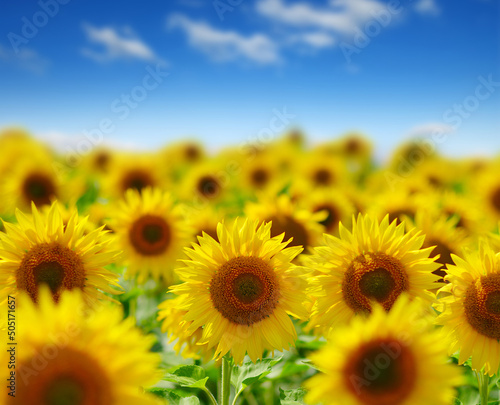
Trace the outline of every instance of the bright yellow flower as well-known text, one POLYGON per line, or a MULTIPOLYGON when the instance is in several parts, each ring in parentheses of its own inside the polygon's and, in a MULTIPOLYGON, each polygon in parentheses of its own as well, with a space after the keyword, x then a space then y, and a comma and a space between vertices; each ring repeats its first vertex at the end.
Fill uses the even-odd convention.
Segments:
POLYGON ((435 282, 440 278, 432 273, 439 267, 439 263, 435 263, 435 258, 428 258, 433 248, 421 249, 425 237, 416 232, 405 233, 405 224, 389 223, 388 215, 380 222, 369 216, 358 215, 357 219, 353 218, 352 233, 340 224, 340 238, 324 234, 326 246, 315 248, 316 254, 310 258, 316 265, 314 269, 324 274, 311 278, 311 293, 318 298, 311 319, 311 324, 327 332, 330 328, 347 322, 357 314, 371 312, 373 302, 378 302, 388 311, 399 296, 405 291, 412 297, 419 297, 430 303, 434 301, 435 295, 429 291, 436 288, 435 282))
POLYGON ((433 328, 432 320, 427 317, 421 303, 417 300, 410 302, 410 298, 404 293, 396 302, 388 313, 379 305, 375 306, 372 314, 369 318, 359 317, 354 319, 350 325, 338 328, 332 333, 326 347, 310 356, 312 362, 323 372, 306 381, 305 386, 310 390, 305 399, 312 404, 320 402, 326 405, 450 405, 456 395, 454 387, 462 383, 459 367, 448 364, 448 359, 446 355, 447 341, 439 331, 433 328))
POLYGON ((33 203, 32 216, 28 216, 20 211, 16 211, 17 224, 4 223, 6 233, 0 233, 0 283, 2 287, 0 291, 0 302, 4 302, 9 294, 15 294, 18 290, 26 291, 35 302, 38 298, 38 290, 41 283, 49 286, 56 301, 63 290, 81 289, 87 299, 97 298, 110 299, 102 291, 113 294, 120 293, 113 286, 120 288, 117 282, 118 276, 103 268, 118 258, 118 252, 110 248, 106 233, 100 228, 87 233, 87 218, 80 218, 75 209, 65 224, 56 203, 45 213, 40 213, 33 203))
POLYGON ((200 343, 210 349, 216 346, 215 356, 219 358, 230 352, 237 364, 241 363, 246 352, 254 362, 263 355, 264 348, 271 351, 286 349, 293 345, 296 338, 296 331, 289 315, 302 319, 308 316, 303 304, 306 300, 305 289, 307 283, 298 276, 296 268, 291 262, 301 251, 300 247, 285 248, 286 242, 282 243, 283 235, 271 239, 271 223, 258 225, 257 221, 237 219, 230 226, 220 223, 217 229, 218 242, 206 234, 198 239, 200 243, 185 251, 190 260, 185 261, 185 267, 178 269, 178 274, 184 283, 170 288, 173 292, 185 298, 179 308, 187 312, 183 319, 189 324, 188 331, 195 332, 198 328, 203 327, 203 332, 200 343))
MULTIPOLYGON (((82 292, 77 290, 63 292, 58 303, 54 303, 48 288, 41 288, 38 305, 35 305, 27 295, 23 294, 16 299, 16 315, 19 320, 15 340, 18 344, 16 356, 16 397, 11 401, 4 390, 0 403, 4 404, 24 404, 132 405, 141 404, 153 405, 158 403, 155 399, 142 393, 142 387, 154 384, 161 378, 158 370, 160 356, 149 351, 155 338, 145 336, 135 327, 133 318, 122 321, 123 315, 120 307, 114 305, 94 302, 94 306, 90 307, 86 304, 82 292)), ((2 367, 2 380, 6 381, 7 367, 2 367)), ((6 350, 2 350, 3 364, 8 364, 5 360, 6 350)))
POLYGON ((438 322, 453 340, 450 346, 450 354, 460 350, 459 363, 463 363, 472 356, 472 367, 479 371, 484 368, 484 372, 491 376, 498 371, 500 363, 500 255, 495 253, 485 242, 479 244, 479 249, 474 251, 465 250, 464 260, 457 256, 452 256, 455 264, 446 266, 448 275, 444 278, 451 283, 441 288, 440 293, 446 293, 435 307, 442 312, 438 318, 438 322))
POLYGON ((137 190, 127 190, 124 199, 119 201, 117 209, 111 214, 110 226, 115 232, 117 244, 123 252, 123 262, 127 267, 127 275, 131 277, 138 276, 139 283, 143 283, 150 276, 157 281, 161 279, 169 286, 174 280, 173 269, 179 264, 177 260, 183 256, 182 249, 188 245, 192 234, 186 225, 181 204, 175 204, 170 194, 159 189, 144 188, 140 194, 137 190))

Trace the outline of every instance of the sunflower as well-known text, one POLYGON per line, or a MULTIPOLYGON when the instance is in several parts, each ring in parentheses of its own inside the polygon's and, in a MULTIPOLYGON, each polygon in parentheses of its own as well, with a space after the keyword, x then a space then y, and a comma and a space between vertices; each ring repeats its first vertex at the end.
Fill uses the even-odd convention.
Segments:
POLYGON ((84 156, 83 160, 83 164, 84 168, 89 174, 94 175, 103 175, 109 172, 110 168, 113 164, 116 154, 114 151, 103 147, 99 147, 94 149, 84 156))
POLYGON ((32 159, 26 157, 22 158, 14 164, 8 175, 4 177, 2 188, 2 200, 6 211, 13 213, 17 207, 25 212, 30 210, 32 201, 38 207, 45 205, 49 205, 56 200, 61 200, 65 201, 69 195, 79 195, 84 189, 75 190, 76 183, 67 182, 67 188, 63 186, 64 174, 57 171, 52 159, 48 156, 42 157, 39 156, 32 159))
POLYGON ((187 207, 185 216, 189 226, 193 231, 193 236, 203 236, 203 233, 206 233, 216 240, 217 240, 217 224, 223 220, 225 215, 223 211, 219 209, 215 209, 214 207, 209 205, 198 209, 195 207, 187 207))
POLYGON ((491 376, 499 370, 500 358, 500 255, 495 253, 487 243, 481 242, 478 250, 464 252, 464 259, 452 255, 455 265, 447 265, 447 275, 445 279, 451 283, 441 288, 440 292, 452 293, 441 298, 435 306, 441 313, 437 320, 452 339, 450 347, 450 354, 460 350, 459 363, 463 363, 472 356, 472 367, 478 371, 482 369, 491 376))
POLYGON ((448 191, 443 193, 436 193, 427 195, 430 205, 434 205, 440 209, 443 214, 451 218, 457 218, 456 228, 462 230, 468 235, 473 237, 487 234, 491 227, 485 219, 484 214, 480 209, 481 203, 472 195, 468 194, 458 194, 454 192, 448 191))
POLYGON ((306 397, 308 403, 322 403, 326 405, 419 405, 423 404, 436 405, 446 405, 451 403, 456 394, 454 388, 462 383, 462 377, 458 367, 448 363, 446 353, 447 341, 439 330, 433 328, 432 320, 427 317, 421 303, 417 299, 411 302, 407 295, 403 293, 394 304, 390 311, 386 312, 382 306, 376 305, 371 316, 367 318, 359 317, 354 319, 350 325, 338 328, 330 336, 329 341, 323 349, 311 355, 311 361, 323 372, 306 381, 305 386, 309 391, 306 397))
POLYGON ((423 248, 434 247, 430 257, 436 257, 436 262, 441 264, 440 268, 433 273, 443 278, 446 274, 446 265, 453 264, 452 254, 456 255, 461 254, 462 249, 470 243, 466 237, 464 230, 456 227, 459 217, 448 217, 441 215, 438 212, 431 210, 426 211, 422 210, 416 213, 415 220, 406 222, 408 231, 414 228, 420 231, 426 236, 423 244, 423 248))
POLYGON ((161 159, 167 162, 169 166, 174 166, 192 165, 201 161, 206 158, 206 153, 202 144, 195 140, 189 141, 190 140, 171 144, 159 151, 161 159))
POLYGON ((6 233, 0 233, 0 283, 2 287, 0 291, 0 302, 4 302, 8 296, 19 290, 26 291, 34 301, 38 301, 38 288, 42 283, 49 286, 56 302, 63 290, 81 289, 87 299, 97 298, 110 299, 102 291, 112 294, 120 293, 110 286, 121 287, 117 284, 118 276, 103 268, 118 258, 118 252, 109 247, 109 240, 105 238, 105 233, 100 227, 86 234, 87 218, 80 218, 75 209, 65 225, 56 202, 46 213, 40 213, 33 203, 32 208, 32 216, 28 216, 18 210, 16 211, 17 224, 4 223, 6 233))
POLYGON ((280 173, 276 161, 268 153, 264 153, 248 162, 242 163, 241 180, 241 185, 243 189, 247 189, 252 191, 265 189, 275 182, 280 173))
POLYGON ((245 214, 250 218, 266 222, 272 222, 271 235, 273 237, 284 233, 285 240, 292 239, 289 246, 301 246, 306 249, 317 244, 321 238, 324 228, 320 222, 326 219, 327 214, 324 210, 314 213, 306 209, 299 207, 291 201, 290 197, 285 194, 277 196, 271 193, 259 195, 259 201, 256 203, 249 202, 245 207, 245 214))
POLYGON ((178 308, 186 311, 184 322, 189 323, 188 331, 193 333, 200 327, 204 327, 200 343, 205 345, 208 351, 216 346, 214 357, 220 358, 230 351, 236 364, 241 364, 246 352, 253 362, 262 357, 264 350, 281 350, 293 345, 297 335, 289 315, 302 319, 308 316, 303 304, 308 299, 304 293, 306 281, 297 275, 297 268, 290 262, 302 251, 300 247, 285 248, 288 242, 283 242, 283 235, 271 239, 271 223, 260 224, 256 221, 240 218, 233 221, 231 225, 219 224, 217 228, 218 243, 207 234, 198 238, 199 243, 186 250, 189 260, 184 261, 186 266, 176 270, 184 283, 171 287, 172 292, 183 297, 183 303, 178 308))
POLYGON ((419 297, 431 303, 436 296, 429 291, 433 289, 439 277, 431 273, 440 267, 439 263, 435 263, 435 258, 428 258, 433 248, 421 249, 424 239, 418 232, 405 233, 405 222, 397 225, 395 220, 391 224, 387 215, 380 223, 369 215, 353 218, 352 233, 341 224, 339 228, 340 238, 324 234, 325 246, 315 248, 316 253, 310 258, 316 264, 315 268, 324 274, 311 278, 312 287, 311 293, 317 297, 317 304, 311 317, 310 325, 327 331, 335 325, 345 323, 357 314, 370 312, 374 301, 380 303, 386 310, 390 309, 400 294, 406 292, 412 297, 419 297))
POLYGON ((372 204, 368 209, 368 213, 379 219, 383 219, 388 214, 390 222, 396 220, 398 224, 407 219, 413 219, 420 208, 426 206, 426 193, 412 193, 407 184, 406 186, 395 190, 386 190, 376 195, 372 204))
POLYGON ((149 154, 119 154, 113 159, 106 174, 102 180, 101 194, 105 197, 118 198, 122 198, 128 189, 134 189, 140 192, 147 187, 151 187, 166 188, 168 184, 167 179, 158 175, 161 171, 161 165, 157 155, 149 154))
POLYGON ((340 185, 349 181, 349 174, 342 161, 338 158, 324 155, 320 153, 310 152, 303 157, 305 158, 301 160, 302 164, 299 168, 298 176, 302 177, 312 186, 318 188, 327 188, 340 185))
POLYGON ((232 166, 227 167, 220 159, 213 160, 194 166, 185 174, 178 191, 179 196, 190 205, 201 207, 217 204, 226 199, 230 193, 230 188, 233 188, 237 185, 232 181, 234 173, 232 166))
MULTIPOLYGON (((85 308, 83 293, 79 291, 66 291, 62 293, 58 304, 54 303, 48 288, 42 288, 39 295, 40 303, 36 306, 24 293, 19 297, 17 308, 19 319, 16 339, 22 349, 17 352, 16 367, 16 397, 11 403, 49 405, 58 404, 111 405, 159 404, 155 399, 141 393, 143 386, 148 386, 158 382, 160 375, 158 371, 160 356, 149 351, 154 341, 151 336, 143 336, 139 329, 135 328, 133 319, 122 320, 123 315, 120 308, 112 304, 101 305, 91 309, 85 308)), ((5 366, 3 373, 9 372, 5 366)))
POLYGON ((326 190, 322 189, 314 190, 306 194, 300 202, 303 207, 314 213, 324 211, 327 213, 327 217, 320 221, 320 224, 324 226, 327 233, 334 234, 338 233, 339 222, 345 223, 349 221, 355 211, 354 205, 351 202, 344 194, 342 189, 332 189, 334 188, 326 190))
POLYGON ((183 318, 186 314, 186 310, 180 309, 186 296, 182 295, 172 299, 167 299, 158 306, 158 321, 162 321, 161 331, 170 337, 169 343, 176 342, 173 349, 184 358, 189 358, 198 359, 202 358, 207 362, 213 354, 213 350, 210 351, 206 350, 206 345, 198 344, 201 341, 203 329, 200 327, 193 332, 188 331, 189 322, 184 321, 183 318))
POLYGON ((471 187, 472 192, 480 197, 481 201, 481 209, 488 215, 487 220, 488 223, 494 222, 495 224, 500 218, 500 181, 498 177, 498 172, 500 168, 500 163, 491 164, 485 172, 474 181, 471 187))
POLYGON ((110 220, 111 227, 115 232, 117 244, 124 252, 123 261, 127 268, 127 275, 131 277, 138 276, 138 282, 143 283, 150 276, 157 281, 161 279, 167 284, 171 284, 174 280, 173 268, 177 265, 177 261, 182 255, 182 250, 188 243, 192 235, 185 222, 181 205, 175 204, 170 194, 159 189, 144 188, 141 193, 132 189, 127 191, 124 199, 119 201, 117 207, 110 220))

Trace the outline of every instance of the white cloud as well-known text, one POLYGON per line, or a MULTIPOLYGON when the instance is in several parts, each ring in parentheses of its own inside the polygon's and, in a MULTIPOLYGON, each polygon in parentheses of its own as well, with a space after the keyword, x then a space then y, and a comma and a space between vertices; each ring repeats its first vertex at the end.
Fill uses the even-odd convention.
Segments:
POLYGON ((41 56, 35 50, 28 48, 22 48, 17 53, 10 49, 5 47, 0 44, 0 61, 15 68, 19 68, 36 74, 44 74, 50 64, 49 61, 41 56))
POLYGON ((275 64, 280 62, 280 58, 277 44, 264 34, 257 33, 246 37, 234 31, 229 31, 219 30, 204 22, 200 22, 194 21, 181 14, 173 14, 168 21, 169 28, 179 27, 187 34, 190 44, 195 48, 205 53, 214 60, 219 61, 227 61, 238 60, 241 58, 260 64, 275 64))
POLYGON ((160 60, 150 47, 138 38, 136 34, 128 27, 123 28, 120 33, 115 28, 108 27, 98 28, 85 23, 83 27, 88 40, 103 48, 99 51, 89 48, 85 48, 81 51, 84 55, 98 62, 105 62, 117 59, 127 58, 130 59, 138 59, 151 62, 160 60))
POLYGON ((321 48, 325 48, 333 46, 336 44, 336 39, 331 35, 327 33, 323 32, 308 32, 292 37, 292 42, 300 42, 308 45, 312 47, 317 49, 321 48))
POLYGON ((414 6, 415 10, 421 14, 436 15, 440 14, 440 10, 434 0, 420 0, 414 6))
POLYGON ((293 4, 287 4, 282 0, 260 0, 256 6, 257 10, 260 14, 276 21, 290 25, 294 27, 311 27, 329 30, 345 34, 351 32, 362 23, 372 19, 374 14, 384 9, 384 5, 378 1, 374 0, 334 0, 330 1, 330 7, 316 8, 305 2, 297 2, 293 4))
MULTIPOLYGON (((68 153, 68 151, 77 152, 81 150, 86 151, 79 154, 83 157, 87 152, 87 145, 91 142, 85 136, 76 133, 72 134, 56 131, 49 131, 47 132, 35 133, 34 136, 42 142, 48 145, 54 150, 59 153, 68 153), (83 149, 81 145, 85 145, 83 149)), ((103 147, 117 150, 128 151, 145 151, 149 149, 144 144, 136 142, 132 140, 125 140, 122 138, 118 139, 117 137, 108 136, 101 142, 93 147, 103 147)))
POLYGON ((434 134, 450 134, 454 132, 454 128, 450 125, 439 122, 432 122, 428 123, 421 124, 410 129, 407 134, 407 137, 411 138, 426 137, 431 136, 434 134))

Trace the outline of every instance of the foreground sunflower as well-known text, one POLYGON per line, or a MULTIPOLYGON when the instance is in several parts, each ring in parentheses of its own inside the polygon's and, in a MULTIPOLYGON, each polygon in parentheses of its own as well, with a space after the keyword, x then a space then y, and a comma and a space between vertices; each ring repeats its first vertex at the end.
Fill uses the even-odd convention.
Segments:
POLYGON ((387 215, 380 223, 369 215, 353 218, 352 232, 348 231, 341 223, 339 227, 340 238, 325 234, 324 238, 326 245, 315 249, 316 253, 309 259, 316 264, 315 269, 323 274, 311 278, 312 287, 311 292, 317 299, 311 318, 311 325, 327 331, 334 325, 345 323, 357 314, 371 312, 373 301, 381 304, 386 310, 390 309, 400 294, 406 292, 412 297, 419 297, 430 303, 435 299, 435 295, 429 291, 436 288, 435 282, 440 278, 432 273, 440 267, 439 263, 435 263, 435 258, 428 258, 433 248, 421 249, 425 237, 416 232, 405 233, 405 222, 396 226, 397 220, 390 223, 387 215))
POLYGON ((450 405, 456 393, 453 387, 462 384, 462 379, 458 367, 448 364, 446 355, 447 341, 439 331, 433 328, 432 320, 423 315, 424 309, 418 300, 411 301, 407 295, 403 294, 388 313, 381 306, 376 305, 371 316, 367 318, 358 317, 349 325, 337 329, 331 335, 327 346, 312 355, 311 360, 323 373, 313 377, 304 384, 310 390, 305 400, 312 404, 320 402, 326 405, 450 405))
POLYGON ((109 241, 106 237, 106 232, 99 228, 88 232, 87 218, 80 218, 76 210, 73 210, 68 220, 64 222, 56 201, 46 213, 42 213, 32 204, 32 215, 28 216, 20 211, 16 211, 17 225, 4 222, 5 232, 0 234, 0 302, 4 302, 8 295, 13 295, 19 290, 26 291, 35 303, 38 299, 38 289, 41 284, 48 284, 54 298, 57 302, 62 290, 82 289, 86 299, 98 298, 109 299, 103 292, 114 294, 120 293, 110 286, 121 287, 117 284, 118 276, 103 268, 114 261, 120 253, 109 247, 109 241))
POLYGON ((440 292, 447 293, 436 305, 437 309, 442 312, 437 321, 449 335, 453 341, 450 347, 450 354, 460 350, 459 361, 460 365, 472 356, 472 367, 478 371, 482 370, 491 376, 499 370, 500 360, 500 256, 493 251, 490 246, 483 242, 477 251, 465 251, 464 259, 453 255, 454 265, 447 265, 447 271, 448 275, 444 278, 451 283, 441 288, 440 292))
MULTIPOLYGON (((16 394, 15 399, 3 394, 6 404, 70 405, 119 405, 158 404, 154 399, 141 393, 141 387, 151 385, 157 382, 159 378, 158 368, 160 361, 159 355, 150 352, 154 339, 143 335, 134 325, 133 319, 122 320, 123 314, 119 307, 109 304, 88 309, 81 291, 66 291, 62 293, 58 304, 54 303, 48 288, 42 288, 40 292, 40 302, 37 306, 24 294, 19 297, 17 310, 19 319, 16 339, 22 349, 17 352, 16 367, 16 394)), ((1 374, 8 372, 5 366, 1 374)))
POLYGON ((271 238, 271 223, 260 224, 256 221, 238 218, 230 226, 220 223, 217 228, 218 242, 206 234, 198 239, 200 244, 193 244, 192 248, 186 249, 186 253, 190 260, 185 260, 186 267, 178 269, 178 274, 184 283, 170 288, 173 292, 185 298, 179 308, 187 311, 183 319, 190 324, 187 331, 194 332, 200 327, 204 327, 200 344, 206 344, 207 350, 216 346, 214 357, 220 358, 230 351, 236 364, 242 363, 246 352, 254 362, 263 355, 264 350, 279 350, 286 349, 293 345, 296 338, 296 331, 289 315, 302 319, 308 316, 303 304, 306 300, 305 283, 297 274, 296 267, 290 262, 302 251, 300 247, 285 247, 289 242, 283 242, 283 235, 271 238))
POLYGON ((142 283, 150 276, 157 281, 161 279, 167 284, 171 284, 174 280, 173 268, 177 265, 177 261, 182 255, 182 249, 187 246, 191 235, 184 219, 182 205, 175 205, 171 195, 156 188, 154 189, 147 187, 140 192, 132 189, 127 191, 123 200, 119 201, 118 208, 110 220, 110 226, 115 232, 117 244, 123 251, 124 264, 127 265, 127 275, 131 277, 138 276, 138 282, 142 283))

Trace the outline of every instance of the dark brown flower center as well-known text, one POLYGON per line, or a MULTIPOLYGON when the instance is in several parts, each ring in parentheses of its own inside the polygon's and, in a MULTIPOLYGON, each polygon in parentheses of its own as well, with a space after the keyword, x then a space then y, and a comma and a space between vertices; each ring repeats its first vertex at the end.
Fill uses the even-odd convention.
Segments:
POLYGON ((147 187, 155 187, 155 182, 152 177, 149 173, 143 170, 139 169, 134 169, 136 170, 131 170, 126 173, 122 180, 122 189, 124 193, 128 189, 134 189, 140 192, 147 187))
POLYGON ((327 217, 319 223, 322 224, 328 232, 330 232, 337 229, 337 225, 338 225, 340 220, 340 216, 337 210, 333 205, 325 203, 317 206, 312 212, 327 211, 327 217))
POLYGON ((199 193, 205 197, 209 198, 213 198, 217 196, 220 192, 221 187, 219 183, 215 177, 208 175, 200 178, 197 185, 197 189, 199 193))
POLYGON ((56 191, 55 186, 52 180, 48 177, 42 174, 33 173, 27 177, 24 181, 22 188, 23 194, 29 205, 33 201, 36 206, 49 205, 52 199, 56 197, 56 191))
POLYGON ((37 302, 39 285, 44 284, 48 285, 52 293, 55 300, 57 301, 62 290, 77 288, 83 288, 85 284, 85 272, 82 260, 75 252, 68 248, 60 246, 57 242, 36 245, 30 249, 24 256, 19 267, 16 272, 17 287, 28 292, 32 299, 37 302))
POLYGON ((278 279, 269 264, 259 258, 248 256, 250 257, 237 257, 229 260, 215 273, 210 283, 210 295, 214 306, 224 317, 235 324, 250 325, 260 321, 272 314, 278 302, 280 296, 278 279))
POLYGON ((316 185, 325 186, 327 186, 331 184, 334 180, 333 176, 330 170, 326 169, 322 168, 324 169, 319 169, 314 172, 313 178, 316 185))
POLYGON ((450 249, 446 244, 438 240, 434 239, 430 239, 429 241, 425 243, 425 247, 435 246, 430 256, 433 257, 437 256, 439 253, 440 257, 435 261, 441 264, 441 267, 432 273, 441 277, 440 282, 444 281, 443 279, 446 275, 446 265, 449 264, 454 264, 454 263, 451 257, 451 253, 456 253, 450 249))
POLYGON ((413 390, 417 379, 417 368, 414 354, 406 345, 396 339, 386 338, 364 343, 353 352, 347 359, 343 372, 345 384, 361 403, 369 405, 395 405, 403 403, 413 390))
POLYGON ((390 309, 400 294, 404 291, 408 289, 408 277, 403 266, 399 260, 383 253, 366 253, 355 258, 345 273, 342 285, 342 291, 344 299, 347 304, 355 313, 372 311, 370 302, 374 300, 381 304, 386 310, 390 309))
POLYGON ((186 160, 189 162, 194 162, 200 159, 201 155, 201 151, 200 150, 196 145, 190 144, 188 145, 187 145, 184 151, 186 160))
POLYGON ((94 164, 95 166, 99 171, 106 172, 109 166, 110 160, 110 156, 109 152, 105 151, 100 151, 95 157, 94 164))
POLYGON ((269 218, 266 222, 272 221, 271 234, 271 238, 285 233, 284 240, 286 241, 293 237, 293 239, 288 246, 300 246, 307 247, 309 243, 309 239, 307 231, 302 224, 298 222, 292 217, 287 215, 281 216, 273 216, 269 218))
POLYGON ((32 363, 21 364, 17 374, 26 377, 17 379, 18 386, 17 395, 20 404, 61 405, 102 405, 114 403, 109 378, 98 363, 86 353, 67 348, 57 349, 55 356, 48 359, 44 367, 34 373, 32 363))
POLYGON ((360 140, 356 138, 352 137, 354 138, 349 138, 345 144, 345 150, 346 154, 351 155, 355 155, 359 153, 362 149, 362 144, 360 140))
POLYGON ((500 274, 491 274, 480 278, 470 285, 466 291, 464 302, 464 308, 466 317, 470 325, 479 333, 491 339, 500 340, 500 274))
POLYGON ((164 253, 170 244, 171 240, 171 230, 166 221, 162 217, 151 215, 144 215, 135 221, 129 231, 129 239, 132 245, 138 253, 148 256, 157 255, 164 253))
POLYGON ((500 187, 496 187, 492 193, 491 192, 490 200, 495 210, 500 214, 500 187))
POLYGON ((257 188, 262 188, 264 187, 268 184, 270 177, 269 171, 263 168, 257 168, 251 172, 251 181, 253 185, 257 188))

